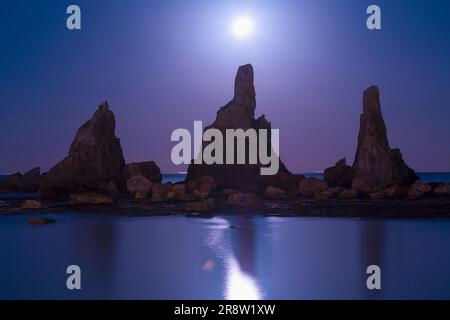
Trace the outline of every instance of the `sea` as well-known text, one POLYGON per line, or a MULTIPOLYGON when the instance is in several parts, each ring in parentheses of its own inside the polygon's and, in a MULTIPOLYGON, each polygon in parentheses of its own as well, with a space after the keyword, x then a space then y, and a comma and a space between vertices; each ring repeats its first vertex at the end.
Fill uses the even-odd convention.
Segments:
MULTIPOLYGON (((62 214, 43 213, 38 216, 55 219, 56 223, 45 225, 30 225, 25 221, 32 213, 0 216, 0 299, 207 299, 243 300, 286 299, 450 299, 450 220, 385 220, 326 218, 268 217, 261 215, 236 214, 231 216, 217 212, 211 218, 195 218, 183 216, 155 216, 135 217, 106 214, 71 212, 62 214), (67 285, 67 267, 77 265, 81 271, 81 290, 68 290, 67 285), (368 290, 369 266, 378 266, 380 271, 380 290, 368 290)), ((421 173, 423 181, 450 182, 450 173, 421 173)), ((164 182, 184 181, 184 174, 164 175, 164 182)), ((321 177, 321 173, 311 173, 306 176, 321 177)))

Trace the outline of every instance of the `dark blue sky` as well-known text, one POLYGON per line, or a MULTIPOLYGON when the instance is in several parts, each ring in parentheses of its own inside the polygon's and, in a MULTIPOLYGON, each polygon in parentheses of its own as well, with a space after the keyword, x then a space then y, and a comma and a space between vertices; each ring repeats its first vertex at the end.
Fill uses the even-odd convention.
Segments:
POLYGON ((232 97, 234 76, 239 65, 250 63, 254 65, 257 96, 257 114, 264 114, 280 132, 282 158, 290 169, 297 172, 321 170, 345 156, 353 163, 361 110, 362 91, 373 83, 381 88, 382 105, 391 145, 400 148, 409 165, 419 171, 450 170, 450 2, 445 0, 391 0, 387 1, 343 0, 244 1, 222 0, 96 1, 5 0, 0 3, 0 172, 22 171, 38 165, 47 170, 66 155, 77 128, 92 115, 100 102, 107 99, 116 115, 117 129, 127 161, 155 160, 166 173, 186 170, 171 164, 170 155, 171 148, 170 135, 175 128, 192 128, 194 120, 203 120, 205 125, 212 122, 219 107, 227 103, 232 97), (233 19, 242 15, 251 16, 255 22, 255 33, 247 39, 235 39, 230 30, 233 19), (366 7, 376 3, 382 8, 382 31, 369 31, 366 27, 366 7), (82 31, 66 30, 66 7, 77 3, 82 9, 82 31))

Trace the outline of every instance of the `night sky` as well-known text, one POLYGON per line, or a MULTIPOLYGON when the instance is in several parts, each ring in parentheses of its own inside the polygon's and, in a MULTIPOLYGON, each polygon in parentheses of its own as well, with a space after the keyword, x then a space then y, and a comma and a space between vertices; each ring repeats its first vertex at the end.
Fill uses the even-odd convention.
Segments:
POLYGON ((257 100, 256 116, 264 114, 280 132, 282 159, 292 172, 322 171, 345 155, 351 164, 355 153, 363 90, 374 83, 380 87, 384 114, 391 146, 400 148, 408 164, 418 171, 450 171, 450 1, 426 0, 338 0, 283 1, 181 0, 36 1, 5 0, 0 2, 0 173, 23 171, 38 165, 47 170, 66 155, 78 127, 89 119, 102 101, 107 99, 116 116, 117 130, 127 162, 155 160, 164 172, 184 171, 187 167, 176 167, 171 163, 170 154, 173 144, 169 138, 175 128, 193 129, 193 120, 203 120, 205 126, 212 122, 219 108, 232 99, 235 74, 239 65, 250 63, 254 65, 257 100), (243 15, 251 17, 255 24, 254 35, 238 40, 231 32, 232 20, 243 15), (69 31, 66 27, 66 7, 71 4, 80 5, 82 14, 82 31, 69 31), (366 8, 371 4, 380 5, 382 12, 382 31, 371 31, 366 28, 366 8))

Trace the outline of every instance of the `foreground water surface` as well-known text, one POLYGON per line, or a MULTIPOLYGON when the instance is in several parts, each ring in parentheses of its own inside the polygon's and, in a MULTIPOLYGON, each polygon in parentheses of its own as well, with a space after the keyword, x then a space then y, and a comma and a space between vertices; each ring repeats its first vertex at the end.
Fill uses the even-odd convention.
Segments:
POLYGON ((231 216, 205 219, 169 216, 159 217, 136 217, 68 214, 47 215, 57 220, 55 224, 34 226, 26 224, 26 216, 5 216, 0 219, 0 299, 20 298, 43 299, 49 298, 72 299, 132 299, 319 299, 450 298, 450 221, 385 221, 346 219, 328 219, 231 216), (366 289, 366 267, 373 264, 380 265, 382 272, 382 290, 377 293, 366 289), (75 264, 82 269, 82 291, 69 291, 66 287, 66 267, 75 264))

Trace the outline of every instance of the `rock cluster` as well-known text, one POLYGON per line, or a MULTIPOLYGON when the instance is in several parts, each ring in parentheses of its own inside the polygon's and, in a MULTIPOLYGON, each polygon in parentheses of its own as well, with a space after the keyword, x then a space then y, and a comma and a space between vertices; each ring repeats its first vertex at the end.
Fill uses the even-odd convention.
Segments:
POLYGON ((0 182, 0 192, 14 192, 18 191, 17 188, 17 184, 21 176, 21 175, 19 172, 11 175, 10 175, 0 182))
POLYGON ((28 199, 30 200, 26 200, 22 203, 21 208, 24 209, 28 210, 33 209, 40 209, 42 206, 41 202, 36 200, 28 199))
POLYGON ((41 196, 52 195, 59 193, 74 193, 99 192, 102 184, 114 183, 120 189, 124 188, 122 174, 125 164, 120 141, 115 135, 115 128, 116 124, 114 115, 109 108, 108 104, 104 102, 99 107, 91 119, 81 126, 77 132, 74 141, 72 142, 68 156, 58 163, 46 174, 41 184, 40 192, 41 196))
MULTIPOLYGON (((260 171, 262 164, 255 164, 235 165, 225 164, 221 165, 191 164, 188 170, 187 183, 198 179, 205 176, 209 176, 213 177, 217 184, 217 189, 237 189, 253 193, 263 193, 268 185, 286 190, 297 186, 301 176, 297 176, 290 173, 280 160, 280 166, 278 174, 271 176, 261 176, 260 171)), ((271 130, 271 124, 266 119, 264 115, 255 119, 256 97, 254 83, 254 73, 252 65, 239 66, 235 81, 234 97, 229 103, 220 109, 214 123, 206 129, 212 128, 217 129, 224 133, 226 129, 242 129, 245 131, 251 128, 257 130, 262 129, 271 130)), ((270 147, 270 135, 267 142, 270 147)), ((224 146, 224 156, 226 153, 226 146, 224 146)), ((245 150, 248 151, 248 143, 245 150)), ((204 144, 204 148, 208 144, 204 144)))
POLYGON ((22 175, 20 172, 13 174, 9 176, 5 179, 0 182, 0 192, 31 192, 29 193, 35 192, 38 190, 41 180, 41 175, 39 166, 27 172, 22 175))
POLYGON ((360 130, 358 138, 358 143, 355 160, 353 166, 355 177, 366 177, 372 180, 374 184, 378 185, 387 186, 396 184, 403 185, 412 185, 418 178, 414 171, 407 166, 403 159, 399 149, 391 149, 388 141, 386 128, 381 109, 380 100, 380 95, 378 87, 373 86, 364 91, 363 104, 363 113, 360 119, 360 130))
POLYGON ((257 195, 250 193, 232 193, 228 198, 228 202, 230 205, 246 207, 257 208, 263 206, 263 202, 259 199, 257 195))
POLYGON ((340 160, 335 166, 325 170, 324 174, 329 186, 350 188, 359 193, 368 195, 373 199, 379 199, 399 194, 390 190, 387 195, 383 190, 393 186, 410 186, 419 179, 415 172, 406 165, 399 149, 391 149, 388 141, 386 128, 381 109, 379 88, 375 86, 371 86, 363 93, 363 112, 360 118, 360 129, 358 137, 358 142, 355 160, 352 167, 347 165, 345 159, 340 160))
POLYGON ((145 178, 149 181, 153 183, 162 183, 162 175, 160 169, 154 161, 148 161, 146 162, 132 163, 126 164, 124 175, 126 181, 131 178, 137 176, 141 176, 145 178))
MULTIPOLYGON (((373 85, 365 91, 363 97, 363 112, 360 119, 360 128, 355 160, 352 166, 347 165, 346 159, 339 160, 336 165, 325 170, 323 180, 292 174, 280 160, 279 173, 273 176, 260 176, 262 164, 222 165, 190 164, 185 183, 163 183, 160 168, 152 161, 125 164, 120 141, 115 134, 115 118, 107 103, 101 104, 91 119, 79 128, 71 145, 68 156, 58 163, 46 175, 41 175, 40 168, 35 168, 23 174, 17 173, 9 176, 0 182, 0 192, 38 192, 43 197, 52 197, 62 194, 69 195, 71 205, 112 205, 116 203, 120 194, 126 192, 138 201, 147 201, 157 206, 161 202, 184 202, 185 211, 194 214, 212 212, 216 206, 217 197, 223 197, 229 205, 256 208, 264 206, 263 198, 273 200, 282 200, 298 198, 309 198, 317 201, 340 200, 350 200, 363 197, 376 201, 391 198, 404 197, 418 199, 429 196, 450 196, 450 184, 429 184, 421 182, 415 172, 407 166, 399 150, 390 148, 386 127, 381 110, 379 89, 373 85)), ((251 65, 240 66, 236 76, 233 99, 218 111, 215 121, 209 128, 215 128, 223 132, 227 129, 267 129, 270 133, 271 125, 264 115, 255 119, 256 101, 253 69, 251 65)), ((43 203, 36 200, 26 200, 20 205, 23 210, 40 209, 43 203)), ((40 218, 30 218, 28 222, 33 224, 50 222, 40 218)))

